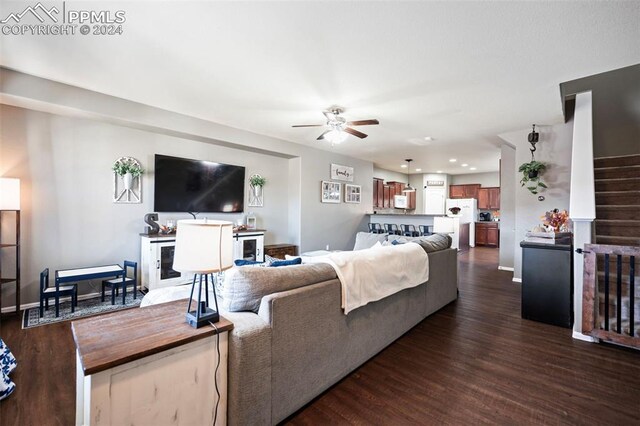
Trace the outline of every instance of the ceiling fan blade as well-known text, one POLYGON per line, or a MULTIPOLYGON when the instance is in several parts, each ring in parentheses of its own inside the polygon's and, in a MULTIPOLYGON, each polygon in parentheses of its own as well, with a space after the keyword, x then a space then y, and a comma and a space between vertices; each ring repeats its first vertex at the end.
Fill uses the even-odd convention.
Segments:
POLYGON ((306 125, 293 125, 291 126, 295 128, 300 127, 321 127, 325 125, 323 124, 310 124, 306 125))
POLYGON ((367 137, 368 135, 358 131, 349 127, 345 127, 344 130, 346 132, 359 138, 363 139, 367 137))
POLYGON ((333 112, 329 111, 323 111, 323 113, 327 119, 327 120, 332 121, 333 121, 336 119, 336 115, 333 112))
POLYGON ((367 120, 362 120, 350 121, 346 123, 347 125, 352 126, 372 125, 378 125, 379 121, 376 119, 371 119, 367 120))
POLYGON ((317 138, 317 140, 321 140, 325 138, 323 137, 328 133, 332 131, 330 130, 328 130, 324 132, 317 138))

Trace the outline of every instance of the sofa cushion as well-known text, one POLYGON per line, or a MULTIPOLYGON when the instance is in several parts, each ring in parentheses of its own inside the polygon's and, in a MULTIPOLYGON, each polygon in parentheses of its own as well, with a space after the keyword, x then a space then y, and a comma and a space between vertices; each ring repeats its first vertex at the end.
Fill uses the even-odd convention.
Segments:
POLYGON ((389 236, 389 240, 391 240, 392 244, 400 244, 408 242, 416 242, 428 253, 446 249, 451 247, 452 239, 449 234, 434 234, 427 236, 414 237, 396 236, 398 235, 389 236))
POLYGON ((366 232, 357 232, 356 237, 355 244, 353 250, 361 250, 370 248, 374 246, 378 242, 382 242, 386 240, 388 234, 378 234, 366 232))
POLYGON ((223 307, 230 312, 249 311, 258 312, 262 298, 267 295, 297 288, 333 279, 337 277, 333 268, 327 264, 304 264, 300 265, 271 268, 238 267, 226 274, 223 291, 223 307))

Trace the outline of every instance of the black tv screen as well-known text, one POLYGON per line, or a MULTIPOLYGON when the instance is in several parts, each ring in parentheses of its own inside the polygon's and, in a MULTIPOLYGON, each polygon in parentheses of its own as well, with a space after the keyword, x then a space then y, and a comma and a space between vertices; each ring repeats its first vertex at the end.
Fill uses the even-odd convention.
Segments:
POLYGON ((218 212, 231 213, 244 212, 244 199, 245 171, 244 167, 205 161, 187 159, 155 154, 154 212, 218 212))

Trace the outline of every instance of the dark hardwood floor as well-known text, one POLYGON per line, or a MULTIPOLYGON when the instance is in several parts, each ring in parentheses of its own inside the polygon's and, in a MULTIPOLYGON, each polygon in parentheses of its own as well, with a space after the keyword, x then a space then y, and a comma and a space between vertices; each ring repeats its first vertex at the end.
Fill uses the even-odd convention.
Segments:
MULTIPOLYGON (((476 248, 460 256, 460 299, 428 318, 386 349, 290 418, 287 423, 295 425, 342 424, 474 424, 483 423, 516 424, 598 424, 621 425, 640 424, 640 353, 609 346, 592 344, 571 339, 571 330, 520 319, 520 287, 511 281, 511 273, 497 270, 498 249, 476 248)), ((0 334, 17 357, 19 365, 12 377, 17 386, 15 393, 0 404, 0 425, 74 425, 75 389, 75 368, 74 347, 69 322, 22 330, 17 317, 5 317, 0 326, 0 334)))

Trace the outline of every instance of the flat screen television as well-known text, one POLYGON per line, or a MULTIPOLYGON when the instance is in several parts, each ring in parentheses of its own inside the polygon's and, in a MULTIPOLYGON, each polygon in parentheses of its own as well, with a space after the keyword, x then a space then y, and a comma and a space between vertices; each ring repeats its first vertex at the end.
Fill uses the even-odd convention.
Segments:
POLYGON ((155 154, 154 211, 158 212, 231 213, 244 212, 245 167, 155 154))

